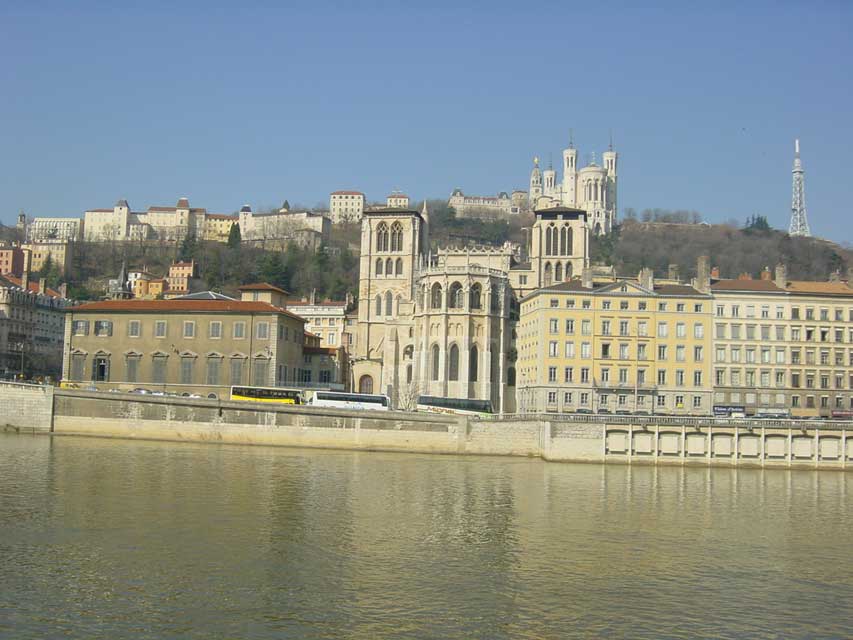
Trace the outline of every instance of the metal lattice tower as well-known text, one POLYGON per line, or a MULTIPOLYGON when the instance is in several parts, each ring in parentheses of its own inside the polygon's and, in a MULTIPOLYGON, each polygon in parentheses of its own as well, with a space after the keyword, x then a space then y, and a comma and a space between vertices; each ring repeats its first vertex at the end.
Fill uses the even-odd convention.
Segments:
POLYGON ((811 235, 806 213, 804 189, 804 172, 800 158, 799 141, 798 138, 795 142, 795 158, 792 172, 793 176, 791 219, 789 230, 790 236, 801 236, 810 237, 811 235))

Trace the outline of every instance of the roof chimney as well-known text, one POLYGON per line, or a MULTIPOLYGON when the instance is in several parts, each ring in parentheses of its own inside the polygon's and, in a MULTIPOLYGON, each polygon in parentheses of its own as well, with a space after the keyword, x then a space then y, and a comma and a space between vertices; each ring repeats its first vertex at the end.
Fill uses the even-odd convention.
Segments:
POLYGON ((716 266, 711 269, 711 278, 714 279, 719 280, 720 278, 720 270, 718 266, 716 266))
POLYGON ((584 288, 592 289, 593 285, 593 273, 591 267, 584 267, 582 270, 581 279, 581 283, 584 288))
POLYGON ((679 278, 679 268, 677 264, 669 264, 668 267, 668 279, 677 281, 679 278))
POLYGON ((770 270, 769 267, 765 267, 761 272, 760 277, 760 279, 764 281, 768 281, 772 280, 772 275, 770 270))
POLYGON ((743 281, 747 281, 752 280, 752 277, 750 273, 746 272, 742 272, 738 277, 737 279, 743 281))
POLYGON ((702 255, 697 260, 697 273, 695 285, 695 288, 701 292, 706 292, 710 291, 710 257, 702 255))
POLYGON ((650 268, 644 268, 640 270, 638 277, 639 284, 644 288, 650 291, 653 291, 654 285, 654 271, 650 268))
POLYGON ((778 288, 783 289, 787 288, 787 268, 784 264, 780 263, 775 266, 775 283, 778 288))
POLYGON ((42 277, 43 278, 40 278, 38 283, 39 287, 39 293, 44 294, 46 295, 47 287, 47 282, 46 278, 42 277))

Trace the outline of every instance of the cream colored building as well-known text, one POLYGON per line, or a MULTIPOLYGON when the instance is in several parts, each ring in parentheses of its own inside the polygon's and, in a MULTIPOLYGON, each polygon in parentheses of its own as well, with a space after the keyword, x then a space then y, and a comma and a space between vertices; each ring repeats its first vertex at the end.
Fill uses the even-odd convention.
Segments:
POLYGON ((837 275, 829 282, 790 281, 784 266, 778 265, 773 275, 766 269, 760 279, 718 279, 712 285, 714 300, 714 361, 715 405, 741 407, 747 413, 776 413, 800 416, 849 417, 853 411, 853 289, 837 275))
POLYGON ((22 245, 22 249, 29 252, 30 258, 30 271, 41 271, 49 258, 62 274, 67 274, 71 272, 74 255, 74 242, 66 242, 58 241, 56 242, 48 242, 30 243, 22 245))
POLYGON ((348 303, 344 301, 319 301, 311 299, 295 300, 285 300, 285 305, 287 309, 305 319, 307 323, 306 329, 319 338, 320 342, 318 346, 336 348, 344 345, 343 337, 345 326, 345 319, 348 303))
POLYGON ((228 241, 232 228, 235 224, 239 225, 239 216, 207 213, 204 217, 202 238, 207 241, 211 241, 225 243, 228 241))
POLYGON ((518 410, 522 413, 548 412, 631 413, 678 415, 705 415, 711 413, 712 387, 710 371, 712 300, 705 285, 704 291, 672 281, 655 282, 650 270, 644 270, 637 281, 612 278, 605 280, 594 279, 588 268, 580 279, 544 286, 522 299, 518 335, 518 410))
POLYGON ((322 214, 304 211, 298 212, 283 208, 277 211, 255 214, 249 205, 244 205, 239 212, 239 222, 242 241, 261 245, 267 248, 285 249, 291 243, 316 250, 329 239, 331 228, 331 220, 322 214))
POLYGON ((389 208, 408 208, 410 203, 409 196, 400 192, 395 191, 386 197, 386 206, 389 208))
POLYGON ((83 239, 83 222, 80 218, 60 217, 38 217, 27 223, 26 234, 27 241, 31 243, 59 243, 79 241, 83 239))
POLYGON ((68 310, 65 321, 63 379, 66 383, 102 389, 132 389, 140 387, 153 391, 164 391, 226 397, 230 385, 282 386, 297 383, 302 377, 303 362, 304 320, 269 301, 277 298, 274 291, 255 289, 247 292, 240 301, 223 299, 122 300, 87 303, 68 310))
POLYGON ((358 191, 342 190, 331 192, 329 212, 332 223, 356 222, 360 221, 365 208, 366 201, 363 193, 358 191))
POLYGON ((454 209, 458 217, 470 216, 474 217, 492 215, 501 219, 520 212, 519 206, 515 204, 506 192, 500 192, 496 197, 488 196, 474 196, 466 195, 458 188, 453 191, 448 201, 448 205, 454 209))

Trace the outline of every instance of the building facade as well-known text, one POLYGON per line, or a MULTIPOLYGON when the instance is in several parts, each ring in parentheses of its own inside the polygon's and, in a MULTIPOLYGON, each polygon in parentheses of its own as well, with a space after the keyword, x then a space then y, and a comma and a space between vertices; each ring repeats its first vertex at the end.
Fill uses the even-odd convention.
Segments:
POLYGON ((26 225, 26 240, 31 243, 61 243, 78 241, 83 239, 83 222, 80 218, 62 217, 36 217, 26 225))
POLYGON ((760 279, 718 279, 712 285, 714 300, 714 380, 716 405, 742 407, 744 413, 781 413, 801 417, 850 417, 853 413, 853 288, 837 275, 829 282, 789 281, 785 266, 779 265, 772 276, 766 269, 760 279))
POLYGON ((520 413, 550 412, 631 413, 678 415, 706 415, 711 412, 712 386, 710 371, 712 300, 710 295, 693 287, 672 282, 655 283, 650 271, 644 270, 637 282, 621 279, 594 280, 589 269, 581 279, 545 286, 522 299, 518 336, 518 404, 520 413))
POLYGON ((21 279, 8 275, 0 277, 0 375, 7 377, 18 374, 58 376, 61 370, 64 321, 64 311, 71 303, 62 292, 48 288, 44 279, 31 282, 26 273, 21 279))
POLYGON ((130 390, 139 387, 149 390, 227 397, 230 385, 285 386, 299 381, 303 362, 304 320, 287 311, 262 300, 119 300, 89 303, 68 309, 65 320, 63 379, 67 384, 106 389, 130 390))
POLYGON ((75 242, 69 242, 57 241, 55 242, 33 242, 22 245, 22 249, 29 253, 29 267, 31 271, 40 272, 45 266, 48 260, 58 269, 61 274, 66 275, 71 272, 73 264, 75 242))
POLYGON ((345 344, 343 337, 345 326, 345 318, 348 305, 347 301, 316 301, 313 295, 310 299, 296 300, 286 300, 285 305, 287 309, 306 320, 307 325, 306 330, 317 336, 320 341, 318 346, 326 348, 336 348, 345 344))
POLYGON ((29 262, 30 256, 22 247, 16 244, 5 244, 0 244, 0 275, 7 274, 18 277, 22 276, 24 272, 29 270, 29 262))
POLYGON ((409 196, 403 193, 395 191, 386 197, 386 206, 389 208, 402 208, 407 209, 410 205, 410 200, 409 196))
POLYGON ((255 214, 249 205, 244 205, 239 212, 239 222, 242 241, 261 245, 267 248, 284 250, 291 243, 317 251, 329 238, 332 222, 324 215, 307 211, 295 212, 285 208, 272 212, 255 214))
POLYGON ((330 199, 329 212, 332 223, 356 222, 360 221, 365 208, 366 201, 365 196, 362 192, 346 190, 341 190, 330 193, 330 199))
POLYGON ((458 188, 453 191, 448 201, 448 205, 454 209, 458 217, 480 217, 493 216, 501 218, 520 213, 521 207, 505 192, 500 192, 496 197, 486 196, 467 196, 458 188))

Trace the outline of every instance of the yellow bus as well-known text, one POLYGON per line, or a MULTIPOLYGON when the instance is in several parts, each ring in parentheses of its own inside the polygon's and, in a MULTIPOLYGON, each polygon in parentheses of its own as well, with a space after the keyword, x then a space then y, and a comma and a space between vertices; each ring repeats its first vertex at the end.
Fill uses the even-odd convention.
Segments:
POLYGON ((237 401, 247 401, 299 405, 304 404, 304 396, 302 391, 297 389, 274 388, 266 387, 232 386, 229 399, 237 401))

